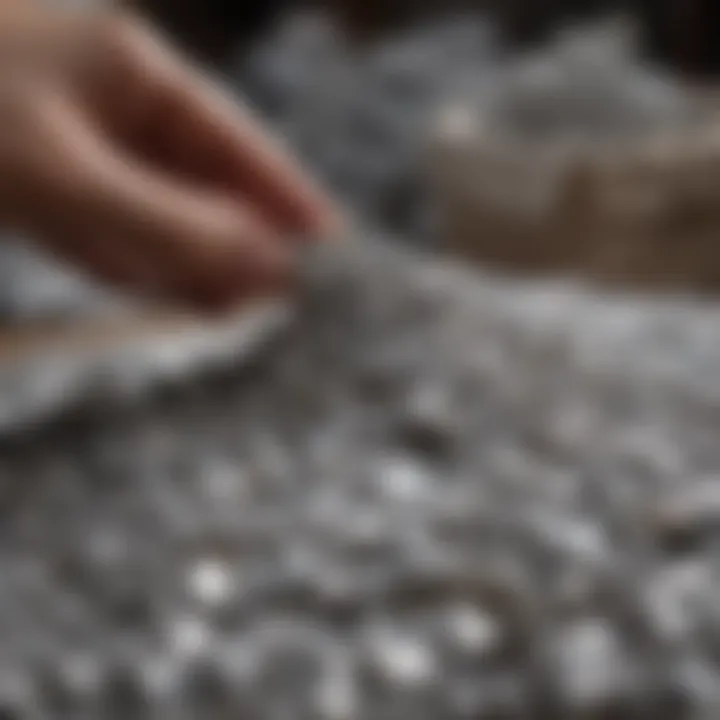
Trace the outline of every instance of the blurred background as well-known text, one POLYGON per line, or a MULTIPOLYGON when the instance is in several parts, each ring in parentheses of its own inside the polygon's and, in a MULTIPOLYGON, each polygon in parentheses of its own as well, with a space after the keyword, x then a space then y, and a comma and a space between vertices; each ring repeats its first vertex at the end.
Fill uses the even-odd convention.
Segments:
POLYGON ((707 0, 527 0, 317 1, 283 0, 242 6, 221 2, 142 0, 138 3, 180 43, 257 106, 316 173, 362 219, 412 243, 515 271, 577 272, 587 277, 708 289, 718 281, 713 238, 715 130, 714 79, 720 71, 718 7, 707 0))
MULTIPOLYGON (((240 4, 219 0, 125 0, 151 17, 169 36, 268 120, 315 173, 366 225, 385 231, 402 241, 514 273, 541 272, 617 282, 704 291, 715 289, 720 277, 714 244, 718 155, 716 81, 720 68, 718 7, 710 0, 371 0, 276 0, 240 4)), ((49 267, 22 246, 3 248, 0 314, 7 319, 56 317, 99 310, 102 294, 49 267)))

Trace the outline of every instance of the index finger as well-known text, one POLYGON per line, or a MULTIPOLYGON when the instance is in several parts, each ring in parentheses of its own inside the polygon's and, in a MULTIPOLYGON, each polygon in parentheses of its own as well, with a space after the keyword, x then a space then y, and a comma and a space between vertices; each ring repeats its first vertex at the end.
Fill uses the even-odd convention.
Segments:
POLYGON ((216 156, 219 175, 227 174, 237 186, 260 205, 285 223, 290 231, 326 234, 337 233, 342 225, 339 211, 308 174, 302 170, 289 152, 283 150, 277 138, 264 131, 248 109, 230 108, 231 102, 217 93, 213 101, 203 102, 203 95, 209 91, 198 88, 198 95, 187 121, 193 123, 192 114, 199 126, 205 128, 208 145, 215 144, 215 151, 208 147, 208 160, 216 156))
POLYGON ((147 120, 159 133, 153 140, 155 145, 160 144, 168 160, 179 163, 185 171, 222 186, 230 192, 240 193, 266 214, 268 220, 285 231, 298 234, 325 235, 337 232, 343 224, 340 212, 277 140, 263 130, 248 108, 240 107, 234 99, 196 69, 177 58, 158 43, 148 47, 149 76, 145 75, 148 102, 155 117, 147 120))

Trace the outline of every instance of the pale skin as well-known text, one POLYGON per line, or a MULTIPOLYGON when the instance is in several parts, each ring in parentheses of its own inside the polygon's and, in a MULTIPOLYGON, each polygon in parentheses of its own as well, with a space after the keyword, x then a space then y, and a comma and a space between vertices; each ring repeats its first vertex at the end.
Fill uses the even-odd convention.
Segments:
POLYGON ((251 116, 137 18, 116 11, 52 10, 27 0, 0 0, 0 227, 28 233, 46 248, 98 279, 125 290, 200 308, 225 308, 261 294, 282 292, 292 284, 293 244, 308 238, 325 238, 335 234, 342 223, 334 206, 251 116))

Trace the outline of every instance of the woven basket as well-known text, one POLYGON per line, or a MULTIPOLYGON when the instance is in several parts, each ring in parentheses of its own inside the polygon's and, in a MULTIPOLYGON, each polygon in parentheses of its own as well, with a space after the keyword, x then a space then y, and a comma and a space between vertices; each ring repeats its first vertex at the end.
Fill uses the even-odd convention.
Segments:
POLYGON ((569 274, 611 283, 716 291, 720 286, 720 105, 708 89, 684 93, 687 120, 638 128, 626 137, 581 136, 570 131, 542 138, 526 136, 501 128, 493 109, 471 101, 445 110, 434 127, 430 165, 431 182, 441 211, 443 236, 446 247, 467 257, 511 272, 569 274))

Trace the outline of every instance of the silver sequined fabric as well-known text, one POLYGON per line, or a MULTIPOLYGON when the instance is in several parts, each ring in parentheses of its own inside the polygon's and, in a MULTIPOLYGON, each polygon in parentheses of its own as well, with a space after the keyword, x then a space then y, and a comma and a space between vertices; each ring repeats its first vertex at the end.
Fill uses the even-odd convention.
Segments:
POLYGON ((5 435, 0 463, 3 505, 0 544, 0 708, 6 717, 132 718, 429 718, 712 718, 718 706, 717 536, 719 503, 720 330, 714 305, 598 296, 585 289, 553 285, 519 286, 437 265, 381 244, 363 243, 318 258, 291 321, 254 363, 235 363, 148 395, 141 401, 66 415, 28 432, 5 435))

